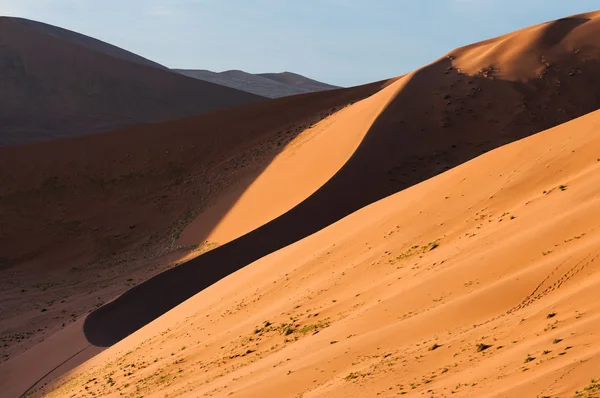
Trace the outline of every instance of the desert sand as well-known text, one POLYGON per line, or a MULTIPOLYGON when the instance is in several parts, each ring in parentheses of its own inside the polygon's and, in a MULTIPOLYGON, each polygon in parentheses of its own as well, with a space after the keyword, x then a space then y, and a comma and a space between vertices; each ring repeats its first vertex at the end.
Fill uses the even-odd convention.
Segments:
POLYGON ((434 178, 367 207, 301 241, 265 257, 209 287, 76 370, 50 396, 72 396, 91 391, 101 396, 251 396, 395 396, 404 392, 414 395, 498 397, 569 396, 589 385, 600 371, 600 305, 595 298, 600 287, 598 217, 600 213, 600 134, 600 112, 490 152, 434 178))
POLYGON ((94 135, 0 150, 0 215, 11 232, 1 235, 4 293, 8 307, 1 315, 8 356, 0 366, 0 382, 7 397, 27 392, 36 396, 398 396, 574 396, 579 391, 597 395, 600 390, 598 274, 598 239, 600 143, 600 99, 594 89, 598 84, 600 13, 590 13, 535 26, 456 50, 425 67, 399 78, 360 87, 294 96, 189 118, 94 135), (66 308, 77 308, 75 316, 61 315, 66 308), (55 277, 50 286, 29 287, 55 277))
MULTIPOLYGON (((183 228, 212 198, 222 196, 224 202, 235 199, 226 190, 236 181, 251 181, 287 143, 311 124, 319 121, 337 109, 369 96, 387 83, 383 82, 359 87, 286 98, 189 118, 94 135, 12 147, 0 148, 0 223, 2 300, 5 304, 0 312, 2 341, 4 345, 0 361, 8 361, 4 369, 14 369, 12 359, 73 324, 87 313, 148 278, 206 250, 202 243, 184 246, 175 243, 183 228), (222 134, 212 135, 214 129, 220 130, 222 134)), ((63 360, 59 349, 56 356, 42 355, 52 361, 52 367, 35 360, 43 375, 63 360)), ((28 362, 25 376, 18 378, 25 383, 37 374, 28 362)), ((64 354, 70 357, 75 345, 69 345, 64 354)), ((5 370, 2 382, 14 379, 5 370)), ((74 340, 70 337, 62 340, 70 344, 74 340)), ((36 358, 29 350, 26 357, 36 358)))

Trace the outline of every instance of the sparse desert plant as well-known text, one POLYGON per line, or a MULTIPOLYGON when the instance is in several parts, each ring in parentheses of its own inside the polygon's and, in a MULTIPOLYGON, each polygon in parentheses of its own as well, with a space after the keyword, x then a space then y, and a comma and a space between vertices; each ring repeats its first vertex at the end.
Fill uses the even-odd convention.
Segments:
POLYGON ((533 361, 537 358, 530 356, 532 355, 528 355, 524 361, 524 363, 528 363, 533 361))
POLYGON ((316 330, 319 328, 318 324, 308 324, 310 325, 305 325, 301 327, 298 331, 298 333, 303 334, 304 334, 315 331, 316 330))
POLYGON ((583 389, 583 391, 576 391, 574 398, 595 398, 599 396, 600 392, 600 380, 592 379, 591 380, 590 384, 583 389))
POLYGON ((545 328, 544 331, 547 331, 556 329, 556 322, 552 324, 548 324, 545 328))
POLYGON ((281 333, 285 336, 287 336, 295 332, 294 331, 293 325, 285 324, 283 324, 281 329, 281 333))
POLYGON ((354 372, 350 372, 344 379, 344 380, 349 381, 351 381, 360 377, 364 377, 363 378, 370 375, 370 373, 354 372))
POLYGON ((562 191, 564 191, 568 188, 566 187, 568 186, 560 184, 558 188, 562 191))
POLYGON ((477 344, 476 349, 477 352, 483 352, 493 346, 491 345, 486 344, 482 343, 478 343, 480 344, 477 344))
POLYGON ((557 344, 563 341, 562 339, 557 338, 553 340, 553 344, 557 344))
POLYGON ((553 313, 549 313, 546 318, 548 319, 552 318, 556 316, 556 313, 552 312, 553 313))
POLYGON ((424 246, 424 251, 430 251, 436 249, 438 246, 439 248, 439 243, 436 241, 432 241, 434 242, 430 242, 427 246, 424 246))
POLYGON ((433 351, 441 347, 442 346, 436 343, 434 343, 429 349, 429 351, 433 351))

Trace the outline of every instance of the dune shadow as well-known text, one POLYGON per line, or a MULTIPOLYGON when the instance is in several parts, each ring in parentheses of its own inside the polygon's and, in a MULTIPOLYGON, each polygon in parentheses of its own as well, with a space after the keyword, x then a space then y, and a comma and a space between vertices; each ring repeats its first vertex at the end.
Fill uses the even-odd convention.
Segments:
POLYGON ((462 74, 455 69, 449 59, 441 60, 417 72, 378 117, 349 161, 326 183, 311 196, 286 213, 253 231, 175 268, 162 273, 131 289, 113 301, 90 313, 85 320, 84 333, 91 344, 103 347, 111 346, 214 283, 258 259, 314 233, 369 204, 414 185, 474 158, 490 150, 562 123, 597 109, 600 105, 600 97, 588 88, 600 82, 600 77, 595 72, 600 64, 595 61, 584 61, 573 58, 548 70, 542 78, 523 83, 462 74), (583 71, 577 79, 568 80, 566 75, 571 67, 583 71), (558 78, 565 79, 560 90, 548 83, 558 78))

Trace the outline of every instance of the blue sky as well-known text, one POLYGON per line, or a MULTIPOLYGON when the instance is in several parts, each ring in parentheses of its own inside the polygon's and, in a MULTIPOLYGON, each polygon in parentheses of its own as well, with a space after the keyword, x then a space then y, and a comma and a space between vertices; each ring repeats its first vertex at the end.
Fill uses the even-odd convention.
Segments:
POLYGON ((19 16, 52 24, 83 33, 119 46, 170 67, 208 69, 213 70, 242 69, 253 73, 266 72, 294 71, 316 79, 344 86, 360 84, 400 75, 432 61, 457 47, 499 35, 529 25, 600 8, 599 0, 201 0, 0 0, 0 15, 19 16))

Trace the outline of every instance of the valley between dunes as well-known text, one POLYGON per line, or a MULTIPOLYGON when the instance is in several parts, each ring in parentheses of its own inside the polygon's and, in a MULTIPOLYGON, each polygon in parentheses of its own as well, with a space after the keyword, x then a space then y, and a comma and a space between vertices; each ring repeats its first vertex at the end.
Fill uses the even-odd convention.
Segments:
POLYGON ((4 309, 1 314, 6 353, 0 368, 4 396, 96 397, 259 396, 296 397, 408 396, 457 397, 592 397, 600 395, 600 110, 600 72, 600 13, 588 13, 542 24, 458 49, 413 73, 368 85, 283 98, 168 122, 139 126, 112 132, 0 149, 0 216, 9 234, 0 235, 4 309))

